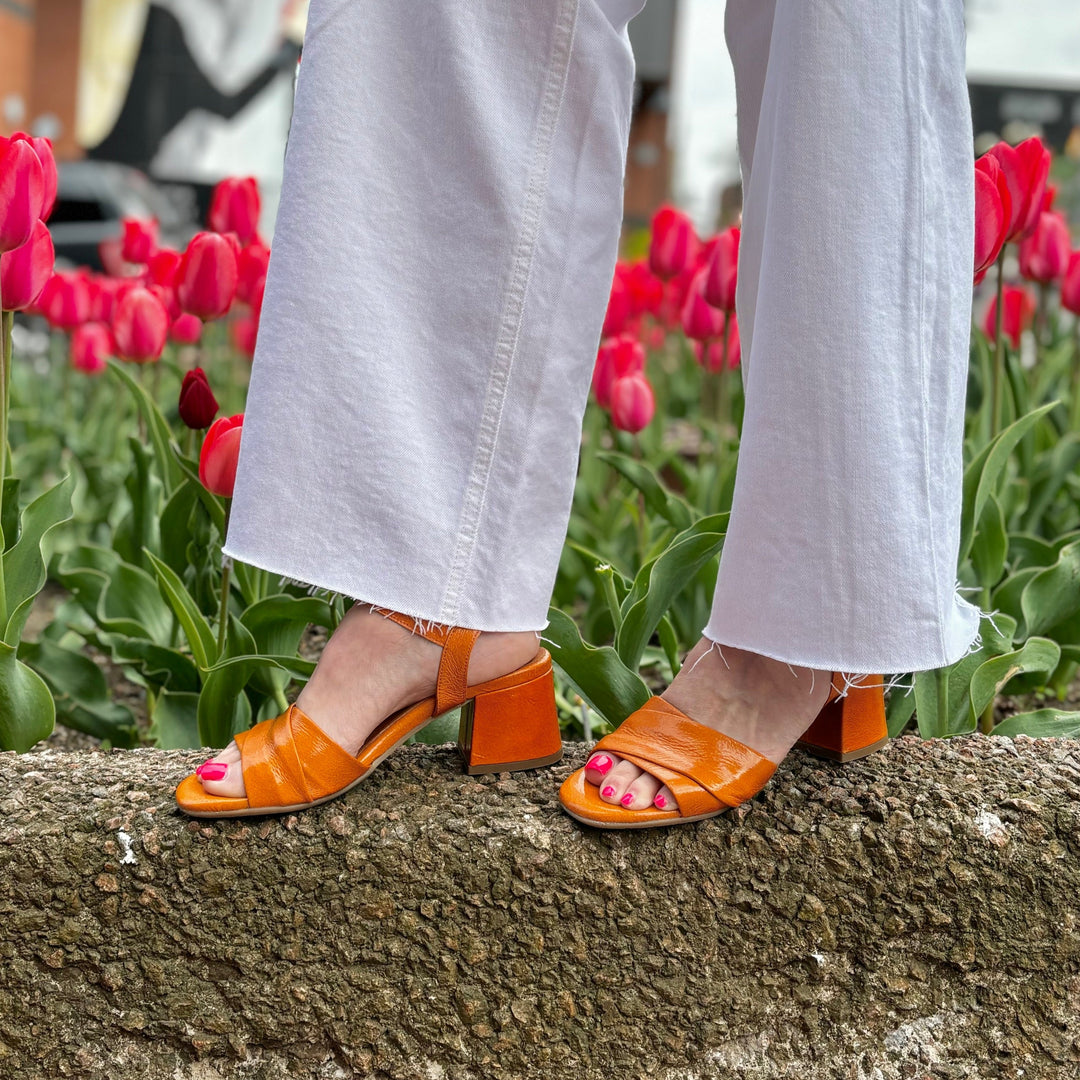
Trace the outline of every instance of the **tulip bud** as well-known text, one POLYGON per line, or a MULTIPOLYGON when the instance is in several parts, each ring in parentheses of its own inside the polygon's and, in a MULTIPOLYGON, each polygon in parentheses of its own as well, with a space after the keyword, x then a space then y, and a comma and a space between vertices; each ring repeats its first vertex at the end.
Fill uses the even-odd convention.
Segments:
POLYGON ((54 207, 58 188, 58 174, 51 140, 46 137, 35 137, 23 132, 13 134, 11 141, 25 141, 33 148, 41 164, 43 180, 43 197, 42 206, 39 216, 41 220, 48 221, 54 207))
POLYGON ((237 283, 237 263, 233 245, 224 237, 212 232, 204 232, 194 235, 188 246, 175 275, 177 296, 181 309, 205 320, 216 318, 227 312, 235 296, 237 283))
POLYGON ((175 287, 176 274, 182 259, 181 253, 167 248, 156 250, 149 259, 147 265, 147 272, 149 281, 160 286, 171 288, 175 287))
POLYGON ((172 319, 169 331, 169 338, 176 343, 192 345, 198 343, 201 338, 203 323, 198 317, 187 313, 182 313, 172 319))
POLYGON ((707 274, 704 280, 703 293, 705 300, 714 307, 726 312, 734 311, 737 275, 738 250, 741 232, 736 228, 729 228, 719 235, 709 260, 707 274))
POLYGON ((44 181, 41 163, 32 146, 26 140, 0 140, 0 252, 10 251, 21 246, 30 238, 36 222, 40 219, 44 196, 44 181))
POLYGON ((178 408, 180 417, 184 424, 190 428, 199 430, 208 428, 213 422, 219 407, 218 403, 210 387, 204 371, 201 367, 196 367, 184 374, 180 392, 178 408))
POLYGON ((682 326, 685 334, 692 339, 707 340, 717 337, 723 332, 724 313, 707 302, 703 290, 709 271, 708 267, 702 267, 696 274, 685 299, 681 315, 682 326))
POLYGON ((724 336, 707 341, 693 341, 693 348, 698 362, 710 372, 717 372, 726 367, 732 369, 738 367, 741 359, 741 347, 736 316, 733 312, 729 314, 730 324, 727 334, 727 355, 726 366, 724 360, 724 336))
POLYGON ((115 348, 112 336, 107 326, 98 322, 86 322, 79 326, 72 332, 70 347, 70 359, 73 367, 89 374, 96 374, 105 369, 107 356, 114 355, 115 348))
POLYGON ((626 334, 606 339, 601 343, 593 373, 592 388, 598 404, 605 408, 610 407, 612 386, 617 379, 632 373, 644 371, 645 353, 641 342, 631 335, 626 334))
POLYGON ((240 446, 243 417, 242 413, 226 418, 222 416, 212 423, 204 439, 200 455, 199 474, 200 480, 209 491, 225 497, 232 497, 240 446))
POLYGON ((217 233, 235 232, 243 245, 256 237, 260 211, 260 198, 257 181, 252 177, 241 178, 226 178, 217 184, 212 194, 208 220, 210 230, 217 233))
POLYGON ((655 276, 664 280, 670 279, 695 262, 700 244, 689 216, 673 207, 665 205, 658 209, 652 220, 649 256, 649 266, 655 276))
POLYGON ((117 302, 113 320, 113 331, 118 354, 126 360, 142 363, 158 359, 164 349, 169 323, 168 313, 161 299, 148 288, 134 286, 124 292, 117 302))
POLYGON ((1060 214, 1045 211, 1039 215, 1034 230, 1019 243, 1019 268, 1022 276, 1042 284, 1049 284, 1063 275, 1071 252, 1071 240, 1068 226, 1060 214))
POLYGON ((645 260, 640 260, 630 264, 623 264, 622 276, 630 302, 631 312, 636 315, 647 313, 656 314, 659 310, 664 294, 663 282, 653 274, 645 260))
POLYGON ((997 157, 987 152, 975 162, 975 240, 974 271, 976 282, 981 281, 986 271, 997 259, 1006 240, 1006 231, 1011 220, 1012 208, 1011 197, 1006 177, 997 157))
POLYGON ((85 271, 65 271, 56 273, 46 282, 37 305, 53 327, 69 331, 88 320, 90 313, 90 289, 85 271))
POLYGON ((1061 305, 1067 310, 1080 316, 1080 251, 1071 253, 1061 285, 1061 305))
POLYGON ((267 272, 270 252, 262 243, 254 242, 241 250, 237 260, 238 271, 237 298, 253 307, 260 306, 267 272))
POLYGON ((1033 231, 1042 208, 1051 159, 1050 151, 1036 135, 1013 147, 1003 141, 990 148, 988 153, 996 157, 1004 173, 1011 200, 1011 216, 1006 228, 1006 240, 1017 240, 1033 231))
MULTIPOLYGON (((1019 349, 1022 332, 1031 326, 1036 309, 1035 299, 1026 288, 1012 285, 1005 285, 1003 291, 1003 303, 1002 329, 1011 342, 1014 349, 1019 349)), ((991 342, 996 342, 997 299, 995 295, 991 300, 987 308, 983 326, 984 332, 991 342)))
POLYGON ((631 309, 630 298, 625 281, 617 265, 611 288, 609 300, 601 333, 602 338, 614 336, 623 332, 631 315, 631 309))
POLYGON ((635 372, 616 379, 612 388, 611 401, 611 414, 614 425, 621 430, 637 433, 649 424, 655 412, 655 401, 651 385, 643 373, 635 372))
POLYGON ((158 231, 158 223, 156 219, 122 218, 121 223, 123 230, 121 245, 121 253, 124 260, 130 263, 144 265, 148 263, 157 249, 158 231))
POLYGON ((55 256, 52 238, 46 225, 39 218, 29 240, 20 246, 0 254, 0 306, 5 310, 25 310, 35 302, 53 273, 55 256))

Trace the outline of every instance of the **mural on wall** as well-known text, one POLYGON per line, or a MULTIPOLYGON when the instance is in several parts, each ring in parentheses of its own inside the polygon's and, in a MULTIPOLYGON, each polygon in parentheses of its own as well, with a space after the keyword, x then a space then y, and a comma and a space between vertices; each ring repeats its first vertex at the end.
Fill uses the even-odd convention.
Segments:
POLYGON ((254 175, 271 184, 279 176, 290 117, 295 73, 307 10, 307 0, 84 0, 77 124, 78 139, 89 157, 132 164, 161 179, 208 185, 229 174, 254 175))

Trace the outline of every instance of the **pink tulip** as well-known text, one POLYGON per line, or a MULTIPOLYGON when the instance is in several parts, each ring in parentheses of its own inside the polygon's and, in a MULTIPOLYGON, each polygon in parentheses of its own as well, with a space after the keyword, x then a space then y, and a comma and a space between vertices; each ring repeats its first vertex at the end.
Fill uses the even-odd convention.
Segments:
POLYGON ((90 317, 91 292, 86 271, 65 271, 54 273, 45 285, 39 297, 38 306, 53 327, 69 331, 86 321, 90 317))
POLYGON ((1019 243, 1019 268, 1022 276, 1042 284, 1049 284, 1063 275, 1070 256, 1071 240, 1068 226, 1061 215, 1053 212, 1041 212, 1034 230, 1019 243))
POLYGON ((147 273, 149 281, 155 284, 171 288, 175 287, 175 277, 182 259, 181 253, 167 248, 157 249, 147 261, 147 273))
POLYGON ((230 338, 236 350, 250 360, 254 356, 257 338, 259 319, 257 314, 252 312, 238 315, 231 323, 229 327, 230 338))
POLYGON ((41 217, 45 188, 41 163, 32 146, 26 140, 0 140, 0 252, 12 251, 26 242, 32 234, 35 224, 41 217))
POLYGON ((723 312, 709 304, 704 295, 704 286, 710 269, 706 266, 700 269, 695 276, 685 299, 681 315, 682 327, 687 337, 698 340, 708 340, 719 336, 723 333, 724 317, 723 312))
POLYGON ((1071 253, 1061 284, 1061 305, 1067 310, 1080 316, 1080 251, 1071 253))
POLYGON ((121 223, 123 230, 121 245, 121 253, 124 260, 130 263, 142 265, 147 264, 157 249, 158 231, 158 223, 156 219, 122 218, 121 223))
POLYGON ((55 255, 52 239, 47 226, 39 218, 29 240, 18 248, 0 254, 0 303, 4 310, 27 310, 36 301, 53 272, 55 255))
POLYGON ((134 286, 124 292, 118 301, 113 320, 113 331, 118 353, 122 358, 139 363, 157 360, 164 349, 169 323, 168 313, 164 304, 157 295, 149 289, 141 286, 134 286))
POLYGON ((731 321, 728 333, 727 352, 727 361, 725 366, 724 360, 724 343, 723 336, 713 339, 708 342, 693 341, 693 349, 698 362, 710 372, 719 372, 724 366, 730 369, 738 368, 741 358, 741 347, 736 316, 732 311, 729 316, 731 321))
POLYGON ((630 334, 625 334, 603 340, 599 348, 592 381, 592 387, 597 403, 606 408, 610 406, 612 386, 617 379, 632 373, 643 371, 645 362, 645 351, 640 341, 630 334))
POLYGON ((94 375, 105 369, 107 357, 115 354, 115 345, 108 327, 98 322, 86 322, 76 328, 71 335, 70 358, 72 366, 81 371, 94 375))
POLYGON ((655 412, 655 401, 651 385, 643 373, 635 372, 616 379, 612 388, 611 401, 611 414, 614 425, 621 430, 636 433, 645 428, 652 419, 655 412))
POLYGON ((266 246, 258 242, 253 242, 241 250, 237 260, 238 281, 236 294, 238 299, 254 307, 260 307, 266 278, 270 253, 266 246))
POLYGON ((1005 176, 1011 199, 1011 214, 1006 230, 1006 240, 1019 240, 1034 229, 1043 203, 1051 159, 1050 151, 1036 135, 1013 147, 1003 141, 998 143, 987 152, 997 158, 1005 176))
POLYGON ((199 476, 202 483, 211 492, 226 497, 232 497, 233 493, 242 431, 243 413, 228 417, 220 417, 212 423, 204 439, 200 455, 199 476))
MULTIPOLYGON (((1014 349, 1019 349, 1022 332, 1031 326, 1036 309, 1035 299, 1026 288, 1005 284, 1003 292, 1004 305, 1002 322, 1004 332, 1011 342, 1014 349)), ((991 300, 987 308, 983 325, 984 332, 991 342, 996 342, 996 325, 997 299, 995 295, 991 300)))
POLYGON ((727 312, 734 311, 739 243, 741 234, 739 228, 729 228, 720 234, 710 257, 707 274, 704 283, 703 294, 706 301, 714 307, 727 312))
POLYGON ((637 314, 649 313, 654 315, 658 312, 663 299, 664 291, 663 282, 652 273, 646 260, 642 259, 631 263, 621 263, 619 267, 628 296, 632 313, 637 314))
POLYGON ((195 234, 188 246, 176 273, 177 298, 182 309, 205 320, 216 318, 227 312, 235 296, 237 284, 237 263, 234 246, 227 238, 211 231, 195 234))
POLYGON ((208 220, 210 230, 217 233, 235 232, 242 244, 246 244, 256 236, 260 211, 260 198, 257 181, 252 177, 239 178, 226 178, 217 184, 212 194, 208 220))
POLYGON ((10 141, 23 141, 32 146, 41 164, 44 188, 42 208, 39 215, 41 220, 48 221, 54 207, 58 186, 58 174, 51 140, 46 137, 35 137, 23 132, 16 132, 10 141))
POLYGON ((658 209, 652 220, 649 256, 649 267, 654 275, 663 280, 669 280, 695 262, 700 244, 691 221, 687 215, 669 204, 658 209))
POLYGON ((620 272, 617 264, 613 280, 601 333, 602 338, 615 336, 625 331, 628 321, 632 315, 631 298, 624 277, 620 272))
POLYGON ((996 261, 1006 241, 1006 230, 1011 220, 1012 210, 1011 196, 1005 174, 996 156, 986 153, 975 162, 975 239, 974 270, 976 283, 982 280, 990 266, 996 261))
POLYGON ((182 313, 171 320, 168 337, 173 341, 180 344, 197 344, 201 338, 203 323, 198 317, 187 313, 182 313))

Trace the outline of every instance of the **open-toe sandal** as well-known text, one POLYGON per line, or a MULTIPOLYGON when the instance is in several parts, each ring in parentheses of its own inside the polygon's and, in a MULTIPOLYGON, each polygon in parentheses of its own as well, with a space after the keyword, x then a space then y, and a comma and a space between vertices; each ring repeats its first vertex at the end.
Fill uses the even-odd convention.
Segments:
POLYGON ((262 815, 299 811, 337 798, 365 778, 389 753, 435 718, 460 705, 459 745, 468 774, 536 768, 557 762, 563 754, 555 701, 552 662, 549 652, 541 647, 532 660, 504 676, 467 686, 468 660, 480 631, 439 624, 422 623, 394 611, 386 616, 442 646, 435 695, 398 710, 376 727, 355 756, 333 741, 294 703, 284 712, 233 736, 240 751, 246 797, 230 798, 207 793, 195 773, 180 782, 174 795, 180 809, 191 816, 211 818, 262 815))
MULTIPOLYGON (((576 820, 596 827, 633 829, 688 823, 713 817, 749 799, 764 787, 777 768, 777 764, 735 739, 698 722, 656 694, 623 721, 615 731, 603 737, 592 750, 612 752, 660 780, 672 793, 677 807, 666 810, 654 806, 632 810, 603 801, 598 786, 586 780, 584 767, 573 772, 562 785, 558 796, 563 807, 576 820)), ((829 698, 813 722, 796 744, 819 756, 843 762, 861 757, 886 745, 889 740, 885 719, 883 686, 880 676, 864 676, 841 696, 834 672, 829 698)))

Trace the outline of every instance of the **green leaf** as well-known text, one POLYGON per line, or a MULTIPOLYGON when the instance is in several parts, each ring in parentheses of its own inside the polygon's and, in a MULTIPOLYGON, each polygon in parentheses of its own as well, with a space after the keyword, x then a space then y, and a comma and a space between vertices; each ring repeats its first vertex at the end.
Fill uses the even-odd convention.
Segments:
POLYGON ((128 707, 113 702, 111 692, 102 668, 88 656, 57 645, 46 638, 33 642, 21 642, 18 651, 18 658, 33 668, 49 687, 54 697, 57 718, 68 727, 110 742, 114 747, 128 748, 138 744, 138 735, 134 715, 128 707))
POLYGON ((4 477, 2 491, 2 515, 0 515, 0 529, 3 535, 3 552, 9 549, 18 541, 20 526, 19 499, 20 479, 15 476, 4 477))
POLYGON ((157 583, 161 593, 180 622, 197 665, 205 672, 218 659, 217 642, 209 623, 190 595, 175 571, 152 553, 147 551, 147 555, 157 575, 157 583))
POLYGON ((613 451, 598 451, 596 457, 610 465, 632 484, 644 497, 647 510, 651 513, 662 517, 677 529, 682 530, 690 526, 696 515, 687 503, 665 487, 651 466, 644 461, 613 451))
POLYGON ((150 718, 151 722, 150 735, 156 746, 162 749, 178 749, 197 748, 206 744, 200 743, 197 714, 199 697, 198 693, 161 690, 156 697, 150 718))
POLYGON ((153 456, 135 436, 128 436, 128 443, 132 453, 133 467, 125 478, 124 484, 131 501, 130 513, 113 537, 113 546, 126 561, 143 569, 148 569, 142 550, 144 546, 156 551, 160 546, 159 520, 162 497, 162 483, 152 470, 153 456))
POLYGON ((113 549, 91 544, 80 544, 62 554, 56 562, 52 573, 63 586, 73 593, 80 604, 89 615, 96 618, 102 594, 113 574, 122 561, 113 549))
MULTIPOLYGON (((260 654, 291 655, 296 653, 303 634, 310 623, 329 628, 333 615, 330 606, 324 599, 313 596, 300 599, 281 593, 266 598, 248 607, 240 617, 240 621, 250 631, 254 646, 248 651, 260 654)), ((290 680, 289 674, 279 669, 268 668, 257 671, 252 678, 252 684, 264 693, 271 694, 285 687, 290 680)))
POLYGON ((959 558, 961 563, 967 558, 977 525, 982 515, 986 501, 994 490, 999 477, 1016 445, 1038 420, 1052 409, 1057 403, 1053 402, 1032 411, 1021 417, 1002 431, 982 449, 965 470, 963 480, 963 496, 959 558))
POLYGON ((0 750, 27 751, 40 740, 48 737, 54 729, 55 711, 52 693, 47 685, 35 671, 17 659, 15 648, 5 642, 0 642, 0 750))
POLYGON ((101 645, 105 646, 113 661, 119 664, 135 666, 149 683, 176 692, 197 692, 201 685, 201 673, 192 659, 177 649, 161 646, 141 637, 129 637, 119 634, 101 635, 101 645))
POLYGON ((1080 610, 1080 539, 1070 544, 1061 550, 1055 563, 1035 574, 1024 587, 1020 597, 1020 607, 1024 618, 1022 636, 1028 637, 1042 633, 1080 610))
POLYGON ((971 547, 971 558, 979 584, 987 589, 991 589, 1001 580, 1008 551, 1008 539, 1005 520, 1000 505, 994 495, 990 494, 985 502, 978 528, 971 547))
POLYGON ((915 709, 916 700, 913 688, 897 687, 889 692, 886 707, 886 717, 889 736, 895 738, 905 730, 915 709))
POLYGON ((1057 737, 1075 739, 1080 737, 1080 711, 1066 711, 1048 708, 1014 715, 1007 718, 993 728, 992 734, 1011 736, 1022 734, 1034 737, 1057 737))
POLYGON ((630 593, 623 602, 623 621, 616 636, 615 648, 625 664, 633 671, 638 668, 644 648, 677 595, 722 548, 728 513, 703 518, 676 536, 666 550, 639 570, 630 593))
POLYGON ((199 477, 198 462, 183 455, 175 441, 172 445, 176 465, 186 478, 194 483, 196 494, 207 511, 220 537, 224 539, 226 529, 224 501, 222 497, 216 495, 205 488, 199 477))
POLYGON ((597 647, 584 642, 573 619, 559 609, 553 607, 548 610, 548 626, 542 633, 542 640, 549 649, 555 662, 587 703, 612 724, 617 724, 650 699, 652 693, 637 673, 624 664, 615 650, 609 646, 597 647))
POLYGON ((74 481, 71 473, 30 503, 22 513, 20 538, 11 548, 3 553, 2 562, 7 609, 3 614, 4 622, 3 642, 12 649, 16 647, 32 605, 46 578, 46 563, 43 553, 43 539, 54 527, 71 517, 71 491, 74 481))
POLYGON ((164 647, 170 646, 173 630, 173 616, 164 602, 154 579, 146 571, 122 561, 117 566, 100 597, 96 620, 101 627, 109 632, 144 638, 164 647))
POLYGON ((160 548, 152 548, 159 551, 162 560, 182 578, 188 564, 186 553, 189 540, 189 524, 194 506, 199 500, 195 489, 197 484, 185 479, 174 491, 162 511, 160 519, 160 548))
POLYGON ((144 420, 164 486, 166 494, 170 495, 181 479, 181 473, 171 448, 172 439, 168 425, 156 404, 145 390, 126 370, 123 363, 114 358, 108 358, 107 365, 129 389, 144 420))
POLYGON ((977 725, 978 718, 1005 684, 1016 675, 1025 672, 1042 672, 1048 676, 1056 666, 1060 657, 1060 648, 1057 643, 1045 638, 1029 637, 1020 648, 985 661, 975 672, 971 678, 969 690, 972 723, 977 725))

